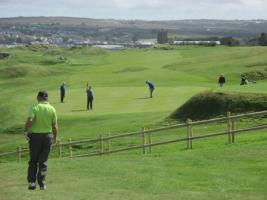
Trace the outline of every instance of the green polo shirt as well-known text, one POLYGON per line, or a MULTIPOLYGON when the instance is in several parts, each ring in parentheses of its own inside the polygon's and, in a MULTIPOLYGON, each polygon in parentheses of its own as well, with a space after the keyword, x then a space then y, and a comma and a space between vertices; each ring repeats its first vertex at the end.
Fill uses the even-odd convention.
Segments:
POLYGON ((50 105, 48 101, 41 101, 43 102, 39 102, 31 107, 29 110, 28 115, 28 117, 33 119, 33 123, 29 131, 32 133, 47 133, 52 132, 52 124, 56 124, 57 122, 57 118, 56 111, 54 107, 50 105))

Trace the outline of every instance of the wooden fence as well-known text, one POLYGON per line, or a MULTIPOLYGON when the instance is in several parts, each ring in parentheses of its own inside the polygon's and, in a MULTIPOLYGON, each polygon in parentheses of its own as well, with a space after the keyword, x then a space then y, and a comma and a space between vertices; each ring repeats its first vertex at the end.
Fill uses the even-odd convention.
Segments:
MULTIPOLYGON (((58 158, 67 157, 85 157, 102 155, 109 154, 126 151, 137 149, 142 149, 143 154, 151 153, 152 147, 162 145, 180 142, 187 142, 187 149, 193 149, 193 140, 195 140, 212 137, 227 135, 227 139, 229 144, 234 143, 236 134, 244 132, 259 130, 267 128, 267 124, 257 126, 248 128, 238 129, 235 128, 235 119, 241 119, 246 117, 263 115, 267 115, 267 111, 262 111, 260 112, 256 112, 231 116, 228 111, 226 117, 216 118, 207 120, 197 121, 193 121, 189 119, 185 123, 167 126, 167 127, 153 129, 147 130, 143 128, 139 131, 128 133, 116 134, 112 136, 108 136, 104 137, 101 135, 95 139, 89 139, 77 141, 72 141, 70 138, 68 142, 63 143, 60 141, 53 145, 53 149, 56 149, 58 158), (199 136, 193 136, 193 127, 197 125, 208 124, 218 122, 227 122, 227 127, 225 131, 211 133, 199 136), (163 131, 173 129, 183 128, 183 127, 187 129, 186 133, 186 137, 170 140, 153 143, 152 140, 152 134, 159 134, 163 131), (142 136, 142 143, 128 147, 111 149, 111 141, 115 139, 122 138, 130 137, 131 136, 142 136), (73 153, 73 146, 83 144, 98 144, 98 148, 97 152, 75 155, 73 153), (68 149, 68 156, 62 156, 62 148, 64 147, 68 149)), ((12 155, 17 155, 17 160, 20 161, 23 154, 28 153, 29 149, 23 149, 20 145, 16 151, 10 152, 1 153, 0 157, 12 155)))

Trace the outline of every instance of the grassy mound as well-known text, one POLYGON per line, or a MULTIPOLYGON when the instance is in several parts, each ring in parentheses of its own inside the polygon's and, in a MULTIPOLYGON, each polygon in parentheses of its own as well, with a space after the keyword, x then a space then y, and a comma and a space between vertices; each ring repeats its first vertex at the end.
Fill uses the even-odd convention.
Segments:
POLYGON ((259 111, 267 109, 267 95, 259 94, 239 94, 235 93, 207 92, 202 92, 202 93, 195 95, 184 104, 169 116, 173 119, 185 120, 188 118, 195 120, 207 119, 218 116, 223 115, 228 111, 232 113, 242 113, 246 112, 259 111))
POLYGON ((39 66, 29 65, 31 64, 25 65, 26 64, 22 64, 14 66, 9 66, 2 69, 0 69, 0 78, 8 78, 6 79, 19 78, 24 77, 28 75, 32 76, 47 75, 53 74, 55 71, 39 66))
POLYGON ((252 81, 261 80, 267 79, 267 69, 263 69, 265 70, 250 71, 242 74, 242 76, 244 76, 248 78, 248 80, 252 81))

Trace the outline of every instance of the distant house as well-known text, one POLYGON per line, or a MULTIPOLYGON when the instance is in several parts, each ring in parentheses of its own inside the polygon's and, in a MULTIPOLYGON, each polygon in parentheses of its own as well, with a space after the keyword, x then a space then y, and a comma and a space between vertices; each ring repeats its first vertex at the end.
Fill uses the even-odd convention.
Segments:
POLYGON ((151 41, 137 41, 136 43, 140 45, 146 45, 150 46, 155 45, 155 41, 149 40, 151 41))
POLYGON ((157 37, 157 43, 160 44, 164 44, 168 43, 168 32, 164 30, 160 30, 162 31, 158 32, 157 37))

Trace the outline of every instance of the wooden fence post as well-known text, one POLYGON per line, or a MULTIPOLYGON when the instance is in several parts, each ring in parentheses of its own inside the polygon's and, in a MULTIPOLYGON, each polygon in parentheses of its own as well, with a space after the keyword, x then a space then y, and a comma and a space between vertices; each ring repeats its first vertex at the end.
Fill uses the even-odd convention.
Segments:
MULTIPOLYGON (((110 139, 108 139, 107 142, 107 151, 109 152, 110 151, 111 143, 110 139)), ((110 137, 110 132, 108 132, 108 137, 110 137)))
POLYGON ((235 128, 235 124, 234 119, 232 119, 231 123, 232 127, 231 125, 232 137, 232 143, 236 142, 235 141, 235 133, 234 132, 235 128))
POLYGON ((72 141, 70 137, 69 140, 69 156, 72 157, 73 155, 71 141, 72 141))
POLYGON ((231 129, 233 128, 231 128, 232 124, 231 126, 231 121, 230 117, 231 113, 229 112, 226 113, 227 117, 227 123, 228 137, 228 143, 231 144, 232 142, 232 133, 231 129))
POLYGON ((58 158, 61 158, 61 152, 62 154, 61 149, 61 142, 62 141, 58 140, 58 158))
POLYGON ((146 146, 145 148, 146 142, 146 135, 144 131, 145 131, 145 128, 142 128, 142 132, 143 146, 143 154, 146 154, 146 146))
POLYGON ((192 149, 192 138, 191 140, 192 136, 192 125, 191 124, 192 120, 191 119, 187 119, 187 139, 188 137, 187 144, 187 149, 192 149))
MULTIPOLYGON (((152 143, 152 134, 150 131, 148 134, 148 144, 151 145, 152 143)), ((149 146, 149 153, 153 152, 152 151, 152 146, 149 146)))
POLYGON ((18 162, 22 161, 21 160, 22 149, 21 146, 19 146, 17 151, 18 153, 18 162))
POLYGON ((104 147, 103 143, 103 139, 102 135, 99 135, 99 146, 100 150, 99 148, 100 154, 101 156, 104 151, 103 148, 104 147))

